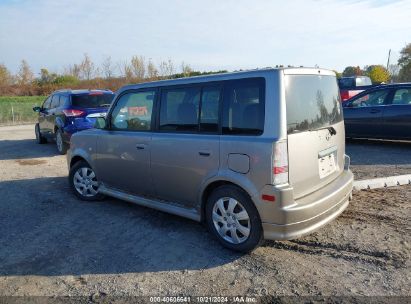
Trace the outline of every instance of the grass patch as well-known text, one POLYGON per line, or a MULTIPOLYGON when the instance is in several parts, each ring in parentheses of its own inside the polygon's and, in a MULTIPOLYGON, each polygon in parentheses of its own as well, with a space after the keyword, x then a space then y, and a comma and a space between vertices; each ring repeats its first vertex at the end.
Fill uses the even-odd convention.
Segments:
POLYGON ((18 124, 36 122, 39 114, 35 112, 31 109, 35 106, 40 106, 46 97, 44 96, 0 96, 0 124, 18 124))

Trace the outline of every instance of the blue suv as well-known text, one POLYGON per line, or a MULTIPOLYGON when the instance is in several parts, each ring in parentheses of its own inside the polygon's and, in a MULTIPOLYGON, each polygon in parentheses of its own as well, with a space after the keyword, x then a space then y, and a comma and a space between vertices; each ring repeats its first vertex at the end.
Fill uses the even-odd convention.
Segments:
POLYGON ((71 135, 76 132, 94 127, 95 120, 99 117, 104 117, 114 97, 114 93, 109 90, 60 90, 52 93, 43 103, 41 107, 34 107, 33 110, 39 113, 38 123, 35 126, 36 141, 40 144, 46 143, 48 139, 55 139, 57 149, 60 154, 65 154, 69 146, 71 135))

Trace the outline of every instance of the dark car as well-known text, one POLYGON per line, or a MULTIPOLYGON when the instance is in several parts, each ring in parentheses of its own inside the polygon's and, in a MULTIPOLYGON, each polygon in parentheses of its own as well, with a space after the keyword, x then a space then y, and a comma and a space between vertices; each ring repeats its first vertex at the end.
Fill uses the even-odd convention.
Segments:
POLYGON ((35 126, 36 141, 40 144, 46 143, 48 139, 55 139, 57 149, 60 154, 65 154, 67 150, 71 135, 76 132, 87 129, 92 128, 97 117, 101 117, 105 115, 114 97, 114 93, 109 90, 60 90, 52 93, 43 103, 41 107, 34 107, 33 110, 39 113, 38 123, 35 126))
POLYGON ((338 83, 340 90, 341 101, 344 102, 349 99, 369 88, 373 87, 371 79, 367 76, 352 76, 350 77, 343 77, 339 79, 338 78, 338 83))
POLYGON ((363 92, 348 100, 343 105, 346 135, 347 137, 370 138, 393 139, 411 139, 411 83, 403 83, 399 84, 379 85, 363 92))

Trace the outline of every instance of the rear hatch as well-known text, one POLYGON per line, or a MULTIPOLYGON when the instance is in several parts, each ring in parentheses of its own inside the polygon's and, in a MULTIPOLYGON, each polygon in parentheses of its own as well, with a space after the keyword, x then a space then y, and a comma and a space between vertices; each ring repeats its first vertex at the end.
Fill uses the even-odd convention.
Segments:
POLYGON ((294 198, 298 199, 319 189, 330 183, 340 175, 344 169, 345 137, 344 126, 338 86, 335 75, 325 71, 325 75, 319 74, 302 75, 285 74, 285 90, 287 118, 288 146, 289 172, 289 182, 292 186, 294 191, 294 198))
POLYGON ((99 91, 95 92, 91 91, 90 93, 73 95, 71 96, 73 110, 74 109, 83 111, 83 114, 78 117, 76 117, 75 121, 76 127, 81 128, 89 128, 94 126, 95 122, 98 117, 105 117, 110 105, 113 100, 114 94, 110 93, 101 92, 99 91))

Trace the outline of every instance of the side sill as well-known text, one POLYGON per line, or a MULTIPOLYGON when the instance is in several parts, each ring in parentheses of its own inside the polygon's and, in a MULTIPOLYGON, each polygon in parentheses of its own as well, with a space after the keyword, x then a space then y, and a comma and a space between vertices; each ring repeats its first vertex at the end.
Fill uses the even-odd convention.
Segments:
POLYGON ((111 189, 101 184, 99 191, 103 194, 113 197, 136 204, 142 206, 151 208, 172 214, 190 219, 196 221, 201 222, 201 217, 195 209, 188 209, 166 203, 163 202, 125 193, 118 190, 111 189))

